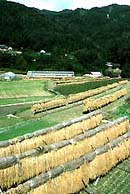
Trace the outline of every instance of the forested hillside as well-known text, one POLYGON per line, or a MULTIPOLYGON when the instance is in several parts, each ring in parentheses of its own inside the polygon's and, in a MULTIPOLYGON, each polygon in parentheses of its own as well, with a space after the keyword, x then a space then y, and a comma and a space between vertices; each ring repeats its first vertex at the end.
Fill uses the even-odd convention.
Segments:
POLYGON ((0 68, 4 67, 5 68, 12 68, 25 71, 29 69, 42 70, 72 70, 83 73, 87 72, 91 70, 96 71, 98 70, 103 71, 105 70, 105 63, 109 61, 120 64, 122 71, 122 75, 126 77, 130 77, 130 67, 129 63, 130 59, 130 7, 128 6, 111 5, 106 7, 98 8, 93 8, 89 10, 84 9, 68 10, 64 10, 60 12, 54 12, 46 10, 40 10, 33 8, 29 8, 23 5, 17 3, 2 1, 0 1, 0 44, 5 44, 18 50, 22 49, 22 55, 18 58, 9 59, 13 61, 11 67, 10 67, 10 63, 5 62, 7 57, 5 56, 0 59, 1 64, 0 68), (47 52, 51 53, 51 55, 37 55, 36 53, 43 49, 47 52), (23 65, 19 66, 17 65, 21 62, 23 65), (34 56, 36 60, 34 63, 34 56))

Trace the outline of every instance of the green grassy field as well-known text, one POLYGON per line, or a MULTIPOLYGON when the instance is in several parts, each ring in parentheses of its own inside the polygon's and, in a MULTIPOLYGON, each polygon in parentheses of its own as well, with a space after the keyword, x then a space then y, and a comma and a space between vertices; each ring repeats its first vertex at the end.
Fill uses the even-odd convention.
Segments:
POLYGON ((4 140, 8 139, 22 135, 26 133, 32 132, 46 127, 52 126, 61 122, 69 120, 73 118, 78 117, 82 115, 82 106, 78 106, 68 109, 52 113, 42 116, 42 114, 38 116, 35 117, 30 111, 31 110, 27 110, 23 112, 18 113, 16 118, 1 117, 0 120, 0 140, 4 140))
POLYGON ((75 84, 65 85, 57 86, 56 85, 55 90, 63 95, 66 95, 73 94, 85 91, 99 87, 104 86, 108 84, 110 84, 120 81, 120 79, 111 79, 113 80, 109 80, 95 81, 90 81, 85 83, 79 84, 75 84))
MULTIPOLYGON (((24 132, 25 133, 29 131, 27 130, 24 131, 24 128, 22 128, 23 124, 21 123, 27 122, 29 120, 35 121, 35 118, 32 118, 33 116, 30 111, 32 103, 35 102, 50 100, 50 99, 56 97, 51 93, 47 91, 46 86, 48 83, 48 81, 30 80, 20 80, 18 81, 13 81, 9 82, 3 81, 0 82, 0 135, 0 139, 13 137, 18 135, 24 132), (18 134, 17 135, 17 130, 15 130, 17 125, 20 125, 22 129, 20 130, 18 134), (14 117, 7 116, 11 113, 14 117), (30 112, 27 115, 26 112, 30 112), (14 130, 11 129, 13 128, 14 130)), ((41 125, 38 126, 41 127, 41 125)))
POLYGON ((28 97, 16 98, 10 98, 0 99, 0 105, 14 104, 19 103, 26 103, 33 102, 31 103, 41 101, 48 100, 52 98, 52 96, 50 93, 50 97, 47 93, 44 97, 44 95, 42 96, 32 96, 28 97))
POLYGON ((46 87, 47 81, 35 80, 21 80, 17 81, 13 81, 9 82, 4 81, 0 82, 0 104, 13 103, 26 101, 35 100, 35 98, 39 100, 41 98, 39 97, 47 96, 51 96, 52 94, 47 91, 46 87))
POLYGON ((130 120, 130 103, 128 99, 130 99, 130 82, 128 82, 128 84, 124 87, 127 89, 127 93, 126 96, 106 106, 102 109, 104 114, 105 118, 109 119, 118 118, 122 116, 128 116, 130 120))

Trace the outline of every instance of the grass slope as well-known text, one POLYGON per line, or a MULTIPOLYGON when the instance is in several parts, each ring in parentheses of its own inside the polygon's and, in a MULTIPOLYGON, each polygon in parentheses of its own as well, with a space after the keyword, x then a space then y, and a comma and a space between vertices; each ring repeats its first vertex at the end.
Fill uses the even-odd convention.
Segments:
POLYGON ((130 121, 130 101, 127 99, 130 99, 130 80, 127 85, 125 87, 127 90, 127 95, 124 97, 106 106, 102 109, 105 117, 108 119, 112 119, 116 118, 114 119, 124 116, 128 116, 130 121))
POLYGON ((78 106, 72 108, 56 112, 42 116, 42 115, 38 117, 36 115, 36 117, 32 115, 32 117, 30 120, 30 115, 31 115, 30 111, 27 110, 27 111, 19 113, 16 118, 1 117, 0 120, 0 141, 16 137, 27 133, 31 132, 47 127, 52 126, 59 123, 78 117, 82 115, 82 106, 78 106))
POLYGON ((105 86, 105 85, 114 83, 119 81, 122 79, 113 79, 109 80, 105 79, 107 80, 95 81, 90 81, 85 83, 79 84, 62 85, 60 85, 55 87, 55 91, 56 91, 62 94, 62 95, 66 95, 73 94, 85 91, 92 89, 94 89, 98 87, 105 86))
POLYGON ((5 81, 4 82, 0 82, 0 99, 19 98, 33 97, 44 96, 48 96, 52 95, 47 91, 46 91, 45 87, 46 85, 46 81, 36 80, 23 80, 19 81, 13 81, 9 82, 5 81))

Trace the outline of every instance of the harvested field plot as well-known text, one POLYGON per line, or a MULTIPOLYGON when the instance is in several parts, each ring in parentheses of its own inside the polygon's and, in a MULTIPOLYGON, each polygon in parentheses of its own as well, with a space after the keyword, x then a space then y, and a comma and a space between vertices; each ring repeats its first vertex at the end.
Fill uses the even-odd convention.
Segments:
POLYGON ((36 96, 34 97, 43 96, 48 96, 52 95, 48 92, 47 92, 45 87, 46 81, 37 80, 39 81, 33 80, 20 80, 22 81, 5 82, 1 82, 0 85, 0 99, 19 98, 31 97, 36 96))

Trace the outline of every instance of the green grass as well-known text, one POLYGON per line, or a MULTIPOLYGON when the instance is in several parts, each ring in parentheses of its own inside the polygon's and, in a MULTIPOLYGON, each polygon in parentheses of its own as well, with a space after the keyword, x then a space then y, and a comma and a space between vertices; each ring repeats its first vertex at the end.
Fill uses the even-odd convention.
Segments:
POLYGON ((27 118, 30 117, 31 113, 28 110, 24 112, 17 114, 18 118, 13 118, 1 117, 2 121, 0 123, 1 126, 0 131, 0 141, 10 139, 18 136, 23 135, 27 133, 30 133, 37 130, 52 126, 61 122, 69 120, 73 118, 78 117, 82 115, 82 106, 77 106, 72 108, 64 110, 60 110, 56 112, 48 114, 44 116, 38 117, 36 115, 36 117, 32 115, 32 117, 31 119, 27 118), (8 124, 9 125, 4 124, 3 126, 3 122, 8 124))
MULTIPOLYGON (((40 120, 31 120, 19 123, 11 127, 7 127, 0 129, 0 140, 5 140, 19 136, 26 134, 24 133, 29 133, 35 131, 39 129, 48 127, 56 123, 53 123, 49 124, 49 122, 47 120, 43 119, 40 120)), ((11 117, 10 119, 12 119, 11 117)))
POLYGON ((0 105, 14 104, 18 103, 22 103, 35 102, 43 101, 48 100, 52 98, 52 95, 48 96, 50 95, 46 96, 32 96, 28 97, 16 98, 10 98, 0 99, 0 105))
POLYGON ((14 81, 8 82, 6 81, 0 82, 0 99, 8 99, 10 98, 14 99, 19 98, 34 97, 43 96, 51 96, 51 95, 46 89, 46 81, 38 80, 20 80, 18 81, 14 81))
POLYGON ((62 94, 63 95, 67 95, 76 93, 85 91, 99 87, 104 86, 108 84, 111 84, 122 80, 120 79, 111 79, 113 80, 108 80, 96 81, 88 82, 80 84, 74 84, 66 85, 56 86, 55 91, 56 91, 62 94))
POLYGON ((127 95, 124 97, 123 97, 116 101, 108 105, 103 108, 102 109, 102 110, 104 114, 105 119, 114 119, 124 116, 128 116, 130 120, 130 102, 126 100, 129 98, 130 98, 130 81, 125 87, 127 90, 127 95))
POLYGON ((24 121, 22 118, 17 118, 19 117, 13 118, 14 117, 10 118, 12 117, 9 118, 8 116, 4 116, 0 118, 0 131, 2 131, 2 128, 7 127, 13 126, 16 125, 16 124, 21 122, 24 121))
POLYGON ((118 107, 112 114, 113 117, 117 116, 116 117, 128 116, 128 117, 130 121, 130 103, 125 102, 125 104, 121 106, 118 107))

